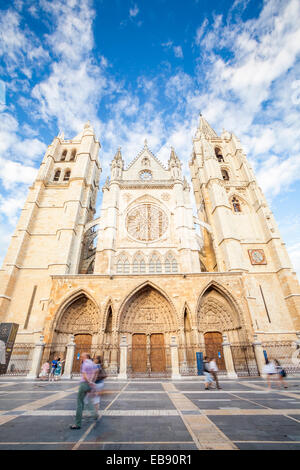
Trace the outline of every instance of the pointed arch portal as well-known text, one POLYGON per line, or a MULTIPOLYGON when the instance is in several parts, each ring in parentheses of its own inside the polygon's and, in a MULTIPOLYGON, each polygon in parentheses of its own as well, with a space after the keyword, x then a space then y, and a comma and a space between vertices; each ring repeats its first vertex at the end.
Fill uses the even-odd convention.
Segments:
POLYGON ((175 333, 177 329, 177 320, 175 314, 171 305, 167 298, 151 285, 146 285, 133 294, 127 301, 124 306, 120 316, 120 332, 127 335, 131 340, 131 344, 128 367, 133 374, 144 373, 165 373, 170 366, 170 358, 168 357, 166 345, 170 344, 170 335, 175 333))

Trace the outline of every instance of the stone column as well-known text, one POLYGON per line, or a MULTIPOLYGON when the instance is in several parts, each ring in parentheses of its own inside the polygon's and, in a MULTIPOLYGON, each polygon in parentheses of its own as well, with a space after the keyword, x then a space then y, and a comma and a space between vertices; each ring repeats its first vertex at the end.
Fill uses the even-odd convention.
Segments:
POLYGON ((113 330, 112 339, 112 349, 110 366, 109 370, 111 374, 116 374, 118 370, 118 348, 117 343, 118 345, 118 338, 117 340, 118 332, 117 334, 116 330, 113 330))
POLYGON ((188 370, 187 358, 186 343, 185 333, 184 329, 181 329, 180 332, 180 339, 181 339, 180 343, 181 349, 181 357, 179 358, 180 362, 180 368, 181 372, 187 372, 188 370))
POLYGON ((74 335, 70 335, 70 341, 67 345, 67 351, 65 363, 64 372, 62 376, 62 379, 71 379, 72 377, 72 371, 74 358, 75 350, 76 345, 74 339, 74 335))
POLYGON ((231 345, 228 340, 227 334, 223 332, 223 341, 222 345, 223 347, 223 351, 226 369, 227 371, 227 377, 231 379, 237 379, 237 375, 234 368, 234 365, 232 356, 231 345))
POLYGON ((253 343, 256 360, 259 373, 261 376, 263 373, 263 369, 265 365, 266 364, 262 346, 260 341, 258 340, 258 336, 256 335, 254 335, 254 341, 253 343))
POLYGON ((121 340, 120 347, 120 366, 119 370, 118 379, 123 379, 127 380, 127 349, 128 351, 127 339, 125 335, 123 335, 121 340))
POLYGON ((41 335, 38 342, 35 345, 33 356, 32 360, 31 369, 27 376, 27 379, 36 379, 39 375, 41 366, 41 362, 45 345, 44 341, 44 337, 45 336, 41 335))
POLYGON ((152 335, 148 334, 146 336, 146 347, 147 361, 146 365, 147 373, 151 374, 151 340, 151 336, 152 335))
POLYGON ((181 376, 179 370, 179 364, 178 351, 178 347, 175 336, 172 336, 171 338, 171 342, 170 346, 171 350, 171 357, 172 373, 171 378, 174 379, 181 379, 181 376))

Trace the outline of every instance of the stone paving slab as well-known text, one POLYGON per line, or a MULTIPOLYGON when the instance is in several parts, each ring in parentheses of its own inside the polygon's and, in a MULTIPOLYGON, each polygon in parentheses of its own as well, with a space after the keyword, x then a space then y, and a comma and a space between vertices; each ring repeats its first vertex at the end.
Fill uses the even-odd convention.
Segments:
POLYGON ((0 427, 0 442, 50 442, 72 442, 80 438, 91 423, 91 420, 84 420, 82 428, 75 432, 78 434, 74 437, 74 431, 69 429, 69 425, 73 423, 73 418, 70 416, 53 416, 43 415, 41 420, 41 416, 26 416, 22 415, 0 427))
POLYGON ((300 442, 298 443, 285 443, 279 442, 275 443, 259 442, 255 443, 243 442, 235 442, 236 446, 241 450, 249 450, 247 451, 255 450, 253 451, 260 450, 265 450, 269 451, 274 450, 280 450, 284 451, 291 450, 300 450, 300 442))
POLYGON ((133 383, 131 382, 126 389, 126 391, 163 391, 163 387, 161 383, 133 383))
POLYGON ((153 441, 160 442, 169 441, 167 442, 178 441, 191 441, 191 437, 180 417, 174 416, 157 416, 153 417, 145 416, 136 416, 122 417, 110 416, 108 417, 104 416, 97 422, 95 426, 88 435, 85 440, 86 442, 91 441, 95 442, 110 441, 119 442, 117 441, 136 442, 149 442, 153 441))
POLYGON ((244 416, 216 416, 210 415, 210 419, 214 422, 219 429, 233 441, 241 440, 270 441, 287 441, 300 440, 300 424, 287 418, 286 416, 275 415, 271 416, 266 415, 244 416))
POLYGON ((79 450, 108 450, 131 451, 137 450, 158 451, 168 451, 166 450, 181 451, 198 450, 194 442, 188 443, 174 443, 158 443, 156 444, 152 443, 134 444, 130 443, 122 444, 115 443, 111 444, 102 444, 86 443, 80 444, 79 450))

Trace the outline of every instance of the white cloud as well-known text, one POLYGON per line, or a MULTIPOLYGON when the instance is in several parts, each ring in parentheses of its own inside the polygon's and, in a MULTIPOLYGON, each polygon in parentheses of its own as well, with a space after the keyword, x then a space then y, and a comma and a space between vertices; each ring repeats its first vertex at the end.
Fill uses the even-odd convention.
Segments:
POLYGON ((175 56, 175 57, 179 58, 183 58, 183 54, 182 47, 180 46, 174 46, 173 48, 175 56))
POLYGON ((134 7, 130 8, 129 13, 130 17, 136 17, 138 15, 139 11, 139 9, 137 5, 134 5, 134 7))

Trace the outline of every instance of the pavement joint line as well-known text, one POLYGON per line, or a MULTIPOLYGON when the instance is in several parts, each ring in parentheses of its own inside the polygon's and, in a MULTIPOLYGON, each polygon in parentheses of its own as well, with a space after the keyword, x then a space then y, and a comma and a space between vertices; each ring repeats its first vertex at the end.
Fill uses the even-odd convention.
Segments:
MULTIPOLYGON (((189 415, 182 412, 188 410, 180 408, 180 404, 184 404, 185 408, 189 403, 189 407, 193 410, 198 409, 191 400, 184 396, 185 400, 176 400, 173 395, 168 394, 172 387, 165 387, 163 383, 163 386, 173 403, 177 409, 181 418, 199 450, 213 449, 217 446, 222 445, 224 449, 232 450, 237 448, 232 442, 207 416, 201 415, 201 410, 197 411, 200 411, 200 415, 190 414, 189 415), (199 435, 199 421, 201 423, 201 417, 205 419, 206 423, 206 427, 208 423, 208 426, 215 431, 211 434, 211 438, 209 442, 205 441, 199 435)), ((173 391, 175 391, 176 387, 177 386, 173 385, 173 391)))
POLYGON ((292 440, 288 441, 262 441, 258 440, 258 441, 253 440, 245 441, 240 441, 242 440, 236 441, 236 440, 233 442, 238 443, 252 443, 269 444, 292 444, 299 443, 300 445, 300 441, 296 440, 297 441, 292 440))
POLYGON ((300 423, 300 419, 297 419, 291 416, 288 415, 290 414, 286 414, 285 416, 290 419, 298 423, 300 423))
MULTIPOLYGON (((100 415, 97 420, 96 419, 94 423, 92 423, 88 429, 78 441, 72 449, 73 450, 77 450, 86 437, 96 425, 96 423, 100 421, 103 415, 100 415)), ((106 412, 110 407, 117 399, 119 396, 126 388, 129 384, 131 382, 127 383, 126 383, 123 388, 122 388, 114 399, 109 403, 105 409, 106 412)))
POLYGON ((239 400, 246 401, 262 408, 268 409, 272 409, 271 408, 264 405, 258 403, 249 399, 245 398, 239 397, 233 393, 231 393, 232 396, 238 398, 239 400))
MULTIPOLYGON (((96 444, 100 445, 105 444, 105 445, 110 444, 130 444, 128 445, 137 444, 164 444, 162 445, 169 444, 194 444, 194 441, 100 441, 102 442, 96 441, 87 441, 80 444, 91 444, 95 445, 96 444)), ((60 445, 73 444, 77 441, 61 441, 57 442, 51 441, 40 442, 34 441, 30 441, 26 442, 0 442, 0 446, 3 445, 60 445)))
MULTIPOLYGON (((275 392, 279 394, 283 394, 292 398, 296 398, 299 399, 299 395, 295 395, 295 394, 290 392, 290 391, 279 389, 271 389, 273 388, 267 390, 268 394, 269 393, 275 392)), ((249 384, 249 387, 253 387, 257 389, 264 390, 266 390, 265 386, 264 388, 260 386, 252 384, 249 384)), ((237 383, 241 384, 240 382, 237 383)))

